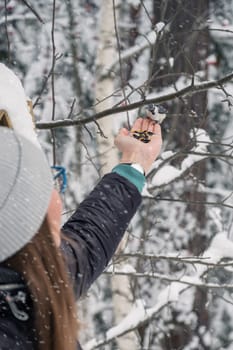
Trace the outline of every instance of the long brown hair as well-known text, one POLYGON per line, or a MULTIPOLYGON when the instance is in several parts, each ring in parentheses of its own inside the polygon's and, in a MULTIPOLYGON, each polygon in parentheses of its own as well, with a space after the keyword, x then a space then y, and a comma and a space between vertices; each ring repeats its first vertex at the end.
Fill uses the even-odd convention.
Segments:
POLYGON ((52 237, 47 219, 45 218, 39 231, 30 242, 11 258, 7 259, 4 265, 9 267, 20 273, 23 276, 30 291, 34 309, 36 334, 38 340, 37 350, 72 350, 76 349, 77 334, 78 330, 77 314, 77 310, 72 288, 68 278, 67 271, 62 254, 56 246, 52 237))

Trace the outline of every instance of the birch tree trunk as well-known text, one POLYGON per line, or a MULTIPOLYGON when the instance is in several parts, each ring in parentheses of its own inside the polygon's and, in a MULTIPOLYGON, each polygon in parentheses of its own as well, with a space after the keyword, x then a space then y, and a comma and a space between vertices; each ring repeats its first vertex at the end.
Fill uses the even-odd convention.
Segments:
MULTIPOLYGON (((103 0, 101 9, 100 22, 99 45, 97 53, 97 71, 96 94, 96 101, 100 102, 96 105, 96 111, 98 112, 104 109, 111 108, 114 104, 113 92, 114 90, 114 78, 111 72, 106 72, 104 67, 111 66, 111 63, 118 57, 114 21, 114 15, 113 2, 108 0, 103 0)), ((111 171, 114 166, 119 162, 117 151, 114 147, 114 130, 113 115, 98 122, 101 131, 97 137, 99 160, 101 167, 101 175, 111 171)), ((131 309, 133 296, 130 287, 129 278, 126 276, 112 276, 112 293, 114 312, 115 323, 118 324, 120 321, 131 309)), ((117 340, 119 350, 137 349, 137 338, 135 332, 132 332, 123 336, 117 340)))
MULTIPOLYGON (((113 96, 114 86, 114 80, 111 74, 105 74, 103 79, 103 73, 107 73, 104 68, 117 56, 116 46, 113 11, 112 1, 103 0, 102 3, 100 18, 99 45, 97 52, 96 65, 97 65, 96 88, 95 96, 97 104, 96 107, 96 113, 104 109, 113 107, 114 102, 113 96)), ((98 124, 101 131, 99 133, 97 137, 99 156, 99 161, 101 165, 101 173, 102 175, 111 170, 118 162, 118 157, 113 145, 114 145, 113 124, 113 116, 110 116, 99 121, 98 124)))

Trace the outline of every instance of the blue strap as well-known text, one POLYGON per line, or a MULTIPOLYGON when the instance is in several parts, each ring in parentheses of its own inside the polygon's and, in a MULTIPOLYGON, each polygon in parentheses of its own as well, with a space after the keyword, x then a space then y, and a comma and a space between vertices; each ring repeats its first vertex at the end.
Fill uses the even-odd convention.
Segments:
POLYGON ((62 193, 64 193, 67 187, 67 175, 65 167, 61 166, 51 166, 51 169, 53 169, 57 171, 58 172, 54 175, 53 179, 56 180, 57 178, 62 177, 62 185, 60 191, 62 193))

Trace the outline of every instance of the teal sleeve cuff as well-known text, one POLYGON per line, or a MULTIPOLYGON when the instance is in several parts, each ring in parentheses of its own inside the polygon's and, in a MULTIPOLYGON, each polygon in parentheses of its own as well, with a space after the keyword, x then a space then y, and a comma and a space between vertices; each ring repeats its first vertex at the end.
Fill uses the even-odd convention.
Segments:
POLYGON ((112 169, 112 172, 118 173, 120 175, 124 177, 137 187, 138 191, 141 193, 145 184, 146 180, 145 176, 140 172, 128 164, 120 164, 118 165, 112 169))

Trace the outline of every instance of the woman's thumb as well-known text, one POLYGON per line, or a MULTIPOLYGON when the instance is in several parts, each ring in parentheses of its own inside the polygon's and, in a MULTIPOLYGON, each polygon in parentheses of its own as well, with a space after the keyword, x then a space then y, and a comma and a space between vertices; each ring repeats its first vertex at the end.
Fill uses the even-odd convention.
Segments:
POLYGON ((130 135, 129 134, 129 133, 128 129, 124 128, 121 128, 119 131, 119 135, 124 136, 130 135))

